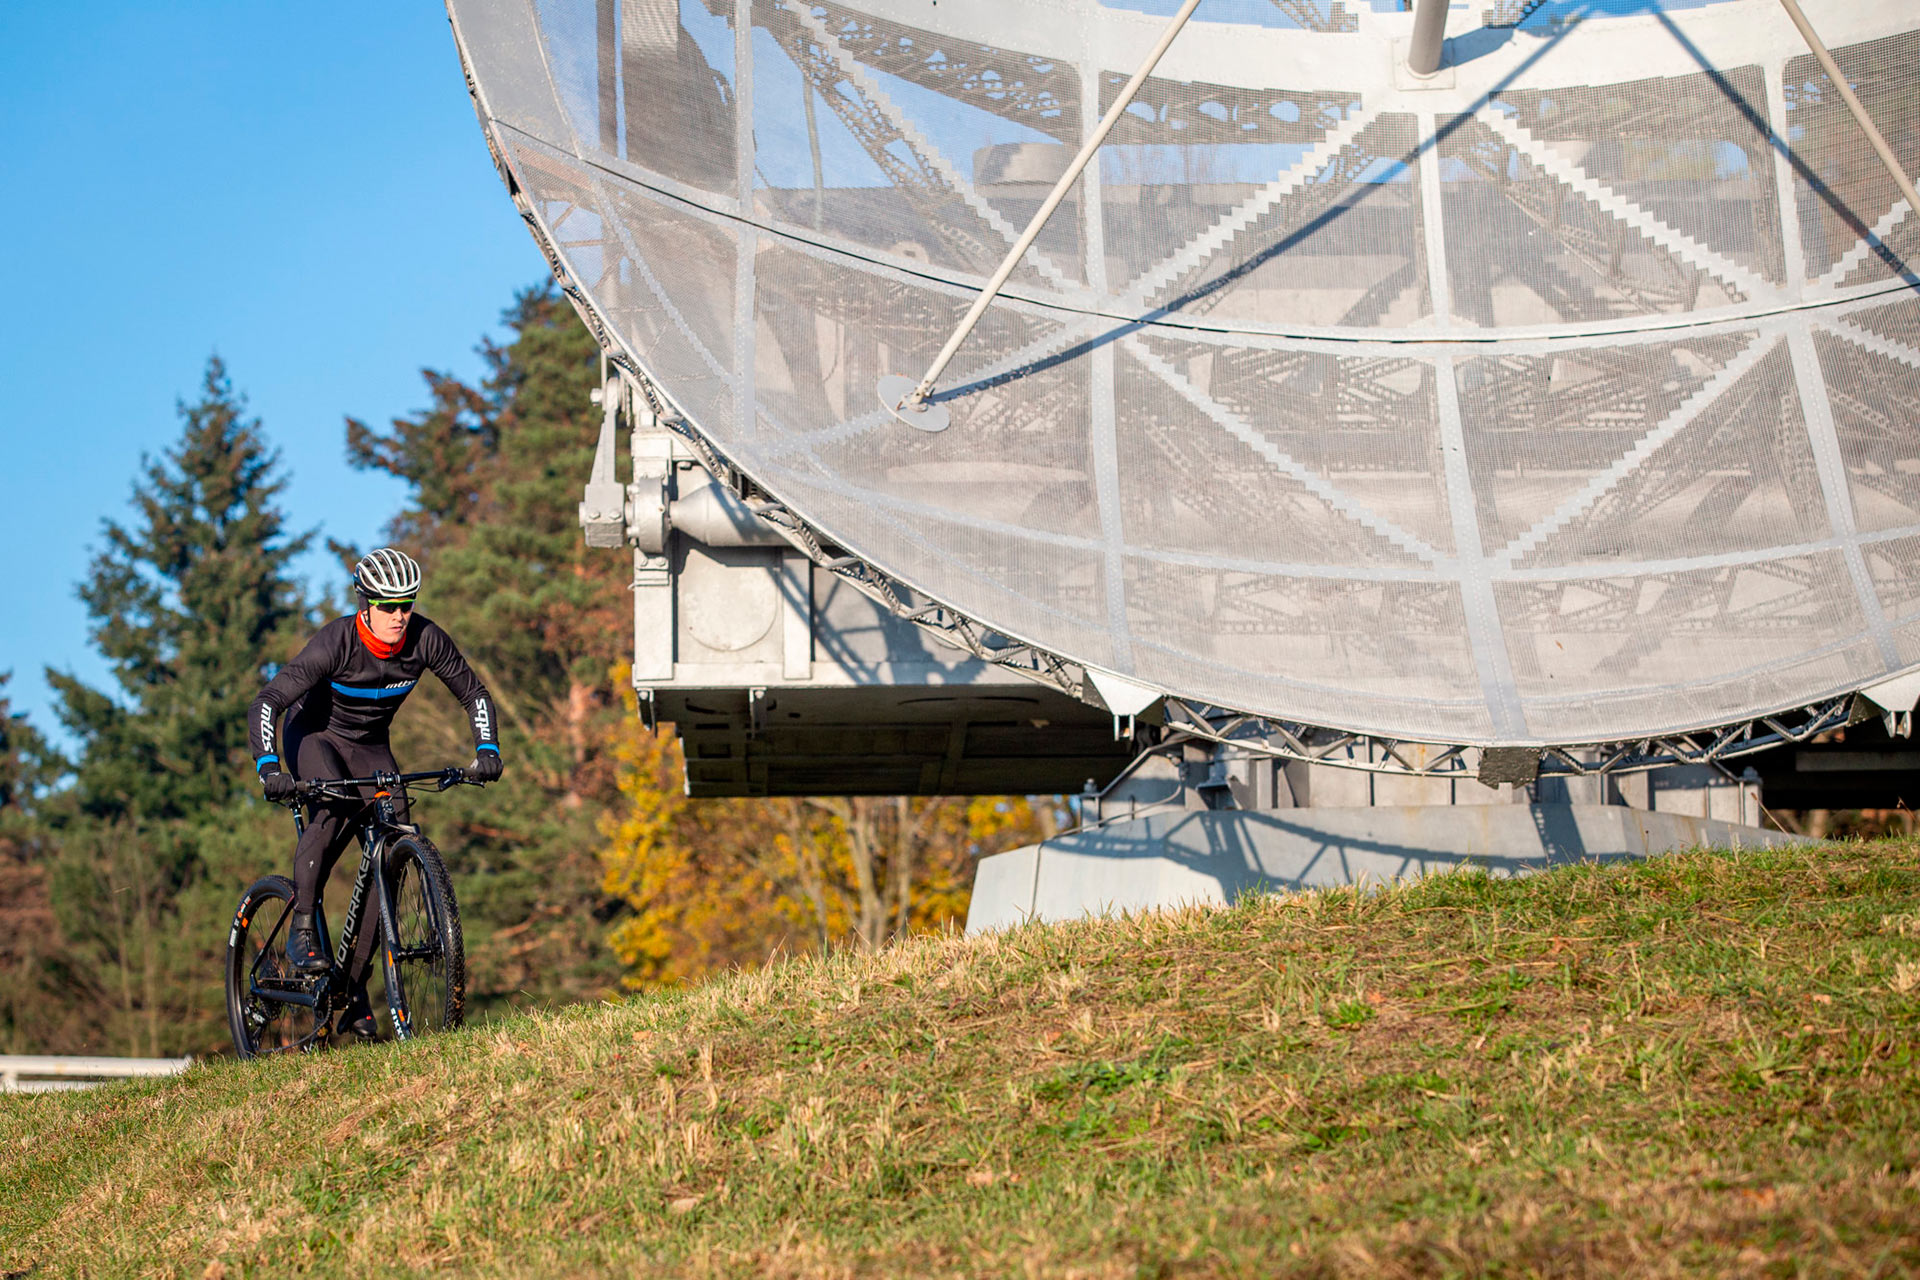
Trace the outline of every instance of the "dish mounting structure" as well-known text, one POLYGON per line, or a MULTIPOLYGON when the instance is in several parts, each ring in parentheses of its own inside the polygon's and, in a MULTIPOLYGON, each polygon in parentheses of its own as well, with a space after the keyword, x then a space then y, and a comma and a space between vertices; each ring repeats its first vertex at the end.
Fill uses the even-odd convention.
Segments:
MULTIPOLYGON (((1878 475, 1914 452, 1912 369, 1920 367, 1910 169, 1920 130, 1879 139, 1874 113, 1911 125, 1915 102, 1884 71, 1910 62, 1920 21, 1893 3, 1819 7, 1819 26, 1840 33, 1838 80, 1823 49, 1786 46, 1782 31, 1810 29, 1790 0, 1735 0, 1614 19, 1562 4, 1499 6, 1418 74, 1444 6, 1401 16, 1276 3, 1301 30, 1214 28, 1157 80, 1155 52, 1126 86, 1106 62, 1155 35, 1176 54, 1190 2, 1168 23, 1083 5, 1083 21, 1118 32, 1081 42, 1065 87, 1017 84, 1004 67, 1037 68, 1059 26, 1028 24, 1026 48, 904 18, 900 4, 450 1, 457 38, 496 164, 558 279, 618 373, 609 398, 668 431, 815 566, 965 653, 1184 740, 1378 772, 1507 781, 1723 762, 1883 713, 1893 733, 1909 730, 1920 626, 1908 605, 1920 495, 1878 475), (1271 563, 1108 536, 1137 522, 1160 536, 1117 453, 1163 462, 1180 450, 1113 402, 1121 360, 1191 416, 1165 433, 1214 436, 1213 477, 1244 490, 1250 458, 1279 480, 1212 511, 1216 548, 1222 519, 1283 499, 1323 562, 1285 565, 1299 579, 1368 593, 1382 643, 1412 649, 1458 622, 1447 661, 1480 695, 1387 724, 1420 664, 1357 679, 1351 661, 1306 700, 1321 714, 1285 715, 1286 680, 1168 677, 1217 669, 1224 627, 1160 664, 1125 660, 1138 562, 1205 568, 1215 586, 1287 577, 1271 563), (1097 605, 1053 629, 937 538, 907 556, 878 531, 955 514, 905 499, 883 479, 928 457, 928 441, 881 438, 882 481, 836 488, 816 474, 850 455, 808 448, 809 437, 867 439, 916 397, 952 416, 976 457, 1038 420, 1048 459, 1079 432, 1083 481, 1033 480, 1037 493, 1078 492, 1101 539, 1042 530, 1099 563, 1043 566, 1097 605), (1665 656, 1672 679, 1591 690, 1587 720, 1612 732, 1578 733, 1583 698, 1529 695, 1552 678, 1536 650, 1583 635, 1575 666, 1602 667, 1690 622, 1685 606, 1599 631, 1514 623, 1530 585, 1573 594, 1629 581, 1627 609, 1695 582, 1700 600, 1735 593, 1756 565, 1798 582, 1769 664, 1701 669, 1703 652, 1752 642, 1758 613, 1665 656), (946 334, 932 372, 877 412, 850 393, 797 421, 805 338, 779 332, 772 317, 806 291, 758 264, 763 256, 813 288, 814 316, 842 326, 877 278, 903 311, 933 298, 962 323, 908 334, 895 367, 946 334), (960 174, 901 85, 932 83, 959 98, 984 91, 1076 117, 1043 142, 992 143, 960 174), (1255 106, 1287 128, 1252 127, 1276 158, 1280 174, 1258 183, 1233 165, 1156 183, 1172 127, 1239 126, 1255 106), (760 170, 768 48, 797 69, 812 155, 812 191, 760 170), (1150 223, 1163 188, 1181 186, 1226 210, 1166 215, 1118 258, 1159 263, 1116 290, 1097 279, 1117 255, 1096 245, 1130 184, 1136 215, 1150 223), (1352 410, 1357 391, 1415 407, 1322 467, 1297 442, 1352 410), (637 134, 631 87, 670 62, 668 123, 722 124, 684 146, 637 134), (818 115, 824 107, 889 182, 887 186, 825 183, 818 115), (1276 427, 1201 381, 1248 357, 1267 359, 1276 427), (1600 554, 1566 534, 1632 537, 1637 520, 1659 537, 1703 539, 1705 554, 1600 554), (1315 277, 1359 257, 1336 230, 1405 258, 1356 291, 1315 277), (728 271, 669 279, 674 248, 716 239, 734 249, 728 271), (1394 633, 1391 597, 1438 586, 1456 607, 1428 608, 1425 633, 1394 633), (1206 85, 1193 73, 1232 44, 1253 45, 1221 74, 1261 62, 1268 84, 1206 85), (928 195, 954 222, 936 248, 875 238, 915 224, 928 195), (931 384, 977 322, 987 359, 941 394, 931 384), (1568 70, 1595 58, 1654 74, 1590 86, 1568 70), (1303 66, 1354 75, 1354 89, 1301 91, 1303 66), (974 58, 944 82, 923 51, 941 42, 974 58), (1487 239, 1525 225, 1533 247, 1475 240, 1470 218, 1492 207, 1487 239), (1325 309, 1339 295, 1337 323, 1274 322, 1276 308, 1325 309), (704 327, 697 306, 724 275, 733 308, 704 327), (1092 118, 1120 127, 1117 161, 1077 171, 1106 139, 1092 118), (1676 139, 1660 131, 1705 101, 1719 118, 1676 139), (1654 128, 1606 123, 1607 95, 1655 118, 1654 128), (1290 424, 1287 402, 1313 402, 1335 384, 1324 416, 1290 424), (717 19, 733 45, 730 69, 698 34, 717 19), (1771 396, 1785 430, 1741 435, 1771 396), (1528 466, 1558 448, 1559 473, 1527 490, 1528 466), (865 527, 853 508, 878 493, 893 510, 865 527), (1846 144, 1837 166, 1804 139, 1846 144), (1060 369, 1080 371, 1093 388, 1061 389, 1060 369), (1076 160, 1052 154, 1083 122, 1076 160), (1023 238, 1008 220, 1040 203, 1023 238), (1745 455, 1715 476, 1716 449, 1745 455), (863 279, 835 294, 832 268, 863 279), (1821 631, 1821 607, 1848 617, 1821 631), (1755 535, 1771 519, 1794 536, 1755 535)), ((1316 629, 1272 629, 1282 667, 1316 629)), ((973 521, 985 542, 1006 522, 973 521)))

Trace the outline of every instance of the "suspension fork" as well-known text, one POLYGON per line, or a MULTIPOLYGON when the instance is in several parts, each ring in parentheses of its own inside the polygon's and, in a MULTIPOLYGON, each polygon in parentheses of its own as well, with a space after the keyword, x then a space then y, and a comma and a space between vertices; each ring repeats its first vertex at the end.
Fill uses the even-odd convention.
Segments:
POLYGON ((382 944, 390 957, 400 948, 392 880, 386 857, 390 841, 382 840, 376 873, 378 885, 378 910, 382 944))
POLYGON ((381 783, 376 788, 374 822, 368 826, 368 835, 377 840, 377 846, 372 852, 381 940, 390 961, 399 946, 392 881, 386 858, 391 836, 398 825, 398 818, 392 792, 399 784, 399 779, 393 775, 375 774, 381 783))

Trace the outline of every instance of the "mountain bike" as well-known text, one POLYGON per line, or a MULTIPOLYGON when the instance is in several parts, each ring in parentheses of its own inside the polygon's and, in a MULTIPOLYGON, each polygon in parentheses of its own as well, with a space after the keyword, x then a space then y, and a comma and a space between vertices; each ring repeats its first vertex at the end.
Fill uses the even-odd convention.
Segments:
POLYGON ((432 781, 436 792, 472 782, 460 768, 303 782, 286 803, 294 812, 296 832, 305 831, 300 806, 322 797, 358 802, 372 789, 358 832, 362 852, 337 950, 333 947, 322 908, 316 910, 316 928, 329 969, 313 976, 295 973, 285 952, 285 936, 296 890, 286 875, 263 876, 245 891, 233 918, 226 964, 227 1008, 235 1047, 241 1058, 325 1048, 334 1015, 346 1007, 350 990, 366 982, 372 963, 355 961, 355 943, 365 928, 377 927, 390 1025, 394 1038, 404 1040, 460 1025, 463 1013, 465 972, 461 922, 450 879, 439 852, 415 824, 398 822, 394 793, 405 797, 412 785, 432 781))

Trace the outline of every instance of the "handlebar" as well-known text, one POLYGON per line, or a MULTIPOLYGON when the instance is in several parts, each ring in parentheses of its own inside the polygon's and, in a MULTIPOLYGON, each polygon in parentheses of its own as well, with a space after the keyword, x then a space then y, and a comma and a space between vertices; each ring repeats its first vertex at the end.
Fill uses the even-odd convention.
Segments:
POLYGON ((361 787, 396 787, 404 791, 412 783, 435 781, 434 792, 440 792, 459 785, 485 785, 470 778, 465 770, 454 766, 436 770, 355 778, 303 780, 297 784, 294 794, 287 803, 297 805, 322 796, 339 799, 362 799, 346 789, 361 787))

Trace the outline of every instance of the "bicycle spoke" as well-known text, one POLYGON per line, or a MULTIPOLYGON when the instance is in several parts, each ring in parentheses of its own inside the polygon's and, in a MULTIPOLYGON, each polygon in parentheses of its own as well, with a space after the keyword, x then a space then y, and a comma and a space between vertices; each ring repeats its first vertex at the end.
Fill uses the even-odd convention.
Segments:
MULTIPOLYGON (((258 951, 255 955, 249 972, 257 978, 262 961, 268 961, 277 951, 280 931, 290 913, 289 909, 283 908, 265 937, 260 942, 258 951)), ((250 922, 247 929, 250 942, 254 935, 250 922)))

